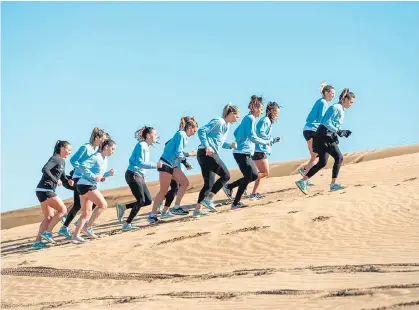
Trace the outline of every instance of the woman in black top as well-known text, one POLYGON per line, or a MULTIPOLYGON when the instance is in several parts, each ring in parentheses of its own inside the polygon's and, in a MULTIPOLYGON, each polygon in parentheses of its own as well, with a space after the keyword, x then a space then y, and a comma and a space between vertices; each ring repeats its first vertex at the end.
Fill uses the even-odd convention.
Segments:
POLYGON ((44 166, 42 170, 43 175, 36 189, 36 194, 40 203, 44 218, 40 225, 38 234, 32 248, 37 249, 47 248, 47 245, 40 240, 44 239, 49 242, 56 243, 52 236, 52 230, 58 222, 66 213, 67 209, 64 203, 55 193, 56 186, 62 186, 63 183, 68 183, 68 185, 73 186, 73 180, 68 180, 65 174, 65 160, 71 152, 71 147, 70 142, 58 140, 55 146, 53 155, 44 166), (54 214, 55 209, 58 213, 54 214))

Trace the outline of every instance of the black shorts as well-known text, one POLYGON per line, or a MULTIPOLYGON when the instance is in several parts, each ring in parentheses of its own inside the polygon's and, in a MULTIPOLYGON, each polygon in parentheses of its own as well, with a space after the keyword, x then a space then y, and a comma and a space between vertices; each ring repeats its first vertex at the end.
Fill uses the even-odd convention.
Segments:
POLYGON ((313 138, 315 138, 313 137, 317 134, 316 133, 315 131, 308 130, 304 130, 303 133, 303 135, 306 141, 308 141, 313 138))
POLYGON ((58 195, 55 192, 51 191, 36 191, 36 195, 40 203, 41 203, 45 201, 50 198, 56 197, 58 195))
POLYGON ((90 191, 96 190, 98 188, 94 185, 89 185, 81 184, 77 184, 77 190, 79 194, 80 195, 84 195, 90 191))
POLYGON ((252 160, 256 161, 257 160, 267 159, 267 154, 264 152, 255 152, 253 156, 252 155, 252 160))
POLYGON ((169 175, 173 175, 174 169, 175 168, 170 167, 167 162, 167 161, 162 158, 160 158, 160 160, 162 163, 162 167, 157 169, 159 172, 165 172, 171 174, 169 175))

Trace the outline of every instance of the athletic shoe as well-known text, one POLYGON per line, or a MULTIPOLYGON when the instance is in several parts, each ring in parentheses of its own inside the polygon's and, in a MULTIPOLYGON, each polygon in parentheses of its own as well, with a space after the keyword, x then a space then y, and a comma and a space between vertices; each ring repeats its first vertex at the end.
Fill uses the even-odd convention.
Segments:
POLYGON ((124 232, 136 230, 138 227, 133 224, 129 223, 130 224, 124 224, 122 228, 123 233, 124 232))
POLYGON ((169 218, 174 216, 174 214, 172 214, 169 210, 166 212, 161 214, 161 219, 169 218))
POLYGON ((162 202, 161 202, 158 208, 157 213, 158 214, 162 214, 163 212, 164 207, 164 203, 162 202))
POLYGON ((151 216, 149 215, 147 219, 147 221, 151 224, 158 224, 160 222, 157 217, 158 216, 151 216))
POLYGON ((229 200, 231 201, 233 200, 232 195, 232 190, 231 190, 226 186, 228 185, 224 185, 223 188, 224 191, 229 200))
POLYGON ((307 186, 314 186, 314 184, 310 181, 312 180, 307 180, 306 183, 307 186))
POLYGON ((41 249, 48 248, 48 245, 45 243, 41 241, 35 241, 32 245, 32 247, 30 248, 35 249, 41 249))
POLYGON ((49 232, 45 231, 41 234, 41 238, 45 240, 46 240, 51 243, 56 244, 56 242, 53 238, 53 236, 52 232, 49 232))
POLYGON ((71 239, 71 243, 76 244, 86 243, 89 241, 85 239, 80 236, 77 236, 73 239, 71 239))
POLYGON ((217 209, 216 209, 214 204, 213 201, 206 199, 205 199, 201 201, 201 204, 212 212, 217 212, 217 209))
POLYGON ((336 191, 341 190, 345 188, 346 187, 341 184, 335 183, 333 184, 331 184, 330 187, 330 191, 336 191))
POLYGON ((209 214, 205 211, 200 209, 198 210, 195 209, 193 213, 193 216, 196 217, 205 216, 209 214))
POLYGON ((253 200, 258 200, 263 198, 265 197, 258 193, 254 193, 256 194, 251 194, 249 197, 249 199, 255 201, 253 200))
POLYGON ((301 168, 299 168, 298 171, 304 178, 305 175, 305 168, 303 167, 301 168))
POLYGON ((116 206, 117 218, 120 223, 124 222, 123 221, 123 219, 124 213, 126 209, 125 205, 121 204, 117 204, 116 206))
POLYGON ((64 215, 61 219, 60 219, 62 224, 64 224, 67 218, 67 215, 69 214, 64 215))
POLYGON ((89 227, 91 228, 87 228, 84 232, 87 236, 94 239, 99 238, 94 232, 93 227, 89 227))
POLYGON ((64 226, 62 226, 59 231, 58 234, 61 236, 63 236, 67 238, 68 239, 70 239, 72 236, 72 234, 68 227, 64 226))
POLYGON ((300 181, 296 181, 295 183, 297 186, 301 191, 302 192, 306 195, 308 194, 307 189, 306 181, 305 183, 303 180, 298 180, 300 181))
POLYGON ((245 207, 247 207, 240 202, 239 202, 236 204, 233 203, 231 207, 232 210, 239 209, 240 209, 245 207))
POLYGON ((170 210, 172 214, 177 215, 188 215, 189 213, 189 211, 179 207, 180 208, 171 208, 170 210))

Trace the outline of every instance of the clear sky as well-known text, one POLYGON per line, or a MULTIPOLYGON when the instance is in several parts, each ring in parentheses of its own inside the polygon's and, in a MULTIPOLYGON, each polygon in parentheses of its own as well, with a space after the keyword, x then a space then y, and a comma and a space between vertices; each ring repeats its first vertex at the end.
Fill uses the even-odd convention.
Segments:
MULTIPOLYGON (((172 3, 116 2, 44 2, 21 3, 3 2, 1 6, 2 212, 38 204, 34 191, 41 177, 41 169, 51 155, 57 138, 72 142, 73 153, 88 140, 93 127, 98 126, 108 131, 117 143, 116 154, 109 159, 109 168, 115 167, 117 174, 103 185, 102 189, 126 186, 124 176, 130 155, 135 145, 134 132, 145 124, 155 127, 164 143, 176 132, 181 115, 195 115, 200 126, 220 115, 224 105, 230 101, 241 108, 243 116, 247 113, 247 104, 252 94, 263 95, 266 100, 278 101, 282 106, 279 123, 273 127, 273 135, 282 137, 282 142, 274 146, 270 162, 307 158, 308 153, 302 130, 306 117, 315 101, 319 98, 318 86, 324 80, 335 86, 337 97, 343 87, 349 87, 356 95, 355 105, 346 113, 344 127, 353 131, 353 135, 339 144, 343 152, 348 152, 418 143, 419 35, 419 3, 383 2, 322 2, 195 2, 172 3)), ((220 154, 230 168, 237 168, 231 152, 225 150, 220 154)), ((162 152, 162 145, 151 149, 152 160, 157 161, 162 152)), ((72 196, 72 192, 61 188, 56 191, 63 199, 72 196)), ((187 148, 191 150, 198 146, 198 137, 192 137, 187 148)), ((193 174, 200 172, 198 163, 192 158, 193 174)), ((156 180, 157 173, 149 173, 150 180, 156 180)), ((228 135, 231 141, 235 124, 228 135)), ((67 172, 72 168, 67 159, 67 172)))

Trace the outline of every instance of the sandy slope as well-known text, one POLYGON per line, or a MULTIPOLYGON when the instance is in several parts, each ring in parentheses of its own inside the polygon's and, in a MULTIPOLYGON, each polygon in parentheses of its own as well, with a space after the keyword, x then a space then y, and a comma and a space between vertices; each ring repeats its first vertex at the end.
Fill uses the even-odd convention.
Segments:
MULTIPOLYGON (((249 208, 233 211, 227 206, 219 206, 219 212, 203 218, 177 217, 157 226, 149 226, 145 221, 146 209, 141 211, 136 222, 142 228, 134 232, 120 233, 120 224, 115 221, 115 208, 107 210, 97 230, 102 238, 78 247, 58 238, 60 243, 47 250, 33 251, 28 249, 39 224, 29 224, 2 231, 2 308, 59 309, 87 308, 92 309, 215 309, 368 309, 380 307, 419 308, 419 160, 418 145, 403 148, 351 154, 344 161, 359 163, 342 167, 341 182, 349 186, 345 191, 330 193, 327 188, 331 172, 328 168, 313 179, 316 184, 305 197, 294 185, 297 175, 288 175, 297 169, 301 163, 295 162, 273 166, 274 175, 286 175, 268 179, 263 190, 267 194, 264 200, 249 203, 249 208)), ((129 196, 120 189, 108 194, 116 200, 129 200, 129 196)), ((192 206, 196 199, 196 193, 188 193, 183 202, 192 206)), ((223 192, 217 198, 224 199, 223 192)))

